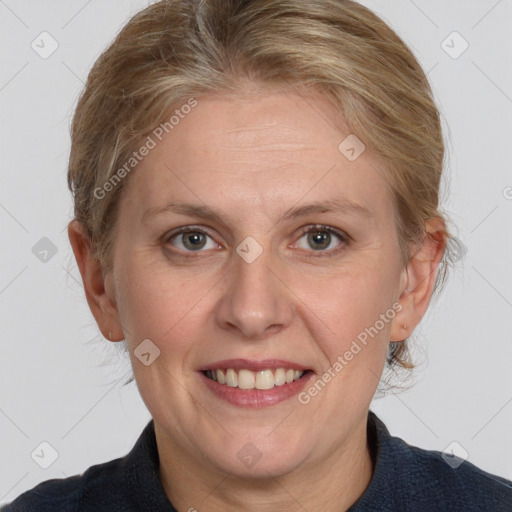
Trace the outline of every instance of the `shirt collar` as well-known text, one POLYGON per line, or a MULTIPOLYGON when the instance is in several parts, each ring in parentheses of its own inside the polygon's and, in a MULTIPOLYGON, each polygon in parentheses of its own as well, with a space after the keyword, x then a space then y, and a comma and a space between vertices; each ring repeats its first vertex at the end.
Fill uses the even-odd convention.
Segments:
POLYGON ((407 487, 406 476, 401 469, 401 465, 409 462, 412 457, 411 451, 401 439, 392 437, 384 423, 370 410, 368 415, 367 430, 368 442, 374 465, 373 474, 369 484, 365 491, 353 505, 346 512, 366 512, 370 510, 374 510, 377 505, 381 512, 403 510, 403 497, 398 490, 407 487), (397 492, 389 492, 394 488, 397 492), (396 462, 400 460, 400 465, 396 462))
POLYGON ((133 448, 127 457, 127 463, 125 475, 126 479, 125 484, 131 500, 141 510, 157 510, 163 512, 177 512, 168 499, 158 475, 159 462, 159 458, 154 427, 154 420, 152 419, 144 429, 133 448))

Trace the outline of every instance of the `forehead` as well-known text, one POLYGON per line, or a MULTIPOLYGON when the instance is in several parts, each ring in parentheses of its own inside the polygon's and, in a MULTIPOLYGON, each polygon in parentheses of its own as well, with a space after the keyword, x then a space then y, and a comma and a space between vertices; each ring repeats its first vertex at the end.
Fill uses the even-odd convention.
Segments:
POLYGON ((130 202, 137 207, 140 216, 149 209, 176 200, 235 208, 240 212, 249 207, 265 210, 273 205, 288 206, 303 199, 337 198, 360 203, 371 209, 388 207, 390 199, 382 171, 366 150, 353 162, 339 149, 345 140, 353 141, 354 134, 349 133, 329 100, 317 93, 303 94, 287 91, 278 91, 240 96, 214 95, 198 97, 196 106, 159 140, 154 137, 156 145, 142 160, 133 172, 126 193, 130 202))

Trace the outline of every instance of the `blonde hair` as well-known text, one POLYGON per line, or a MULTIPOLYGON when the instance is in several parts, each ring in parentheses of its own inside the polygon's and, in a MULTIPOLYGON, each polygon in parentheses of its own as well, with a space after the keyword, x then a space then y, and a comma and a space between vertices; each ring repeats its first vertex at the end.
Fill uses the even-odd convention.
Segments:
MULTIPOLYGON (((264 85, 285 85, 297 88, 312 87, 330 99, 347 126, 379 160, 379 167, 391 186, 396 207, 396 222, 403 259, 407 262, 409 242, 423 239, 427 219, 444 216, 439 212, 439 191, 445 153, 439 115, 427 77, 409 48, 385 22, 367 8, 352 0, 165 0, 154 3, 134 16, 94 64, 76 109, 72 124, 72 140, 67 183, 74 196, 74 216, 84 227, 96 256, 105 270, 112 269, 113 232, 120 195, 129 177, 119 180, 100 198, 97 191, 113 180, 144 138, 168 119, 172 110, 203 94, 237 92, 247 80, 264 85)), ((414 368, 405 341, 391 344, 387 363, 391 367, 414 368)), ((446 264, 441 264, 437 285, 445 278, 446 264)))

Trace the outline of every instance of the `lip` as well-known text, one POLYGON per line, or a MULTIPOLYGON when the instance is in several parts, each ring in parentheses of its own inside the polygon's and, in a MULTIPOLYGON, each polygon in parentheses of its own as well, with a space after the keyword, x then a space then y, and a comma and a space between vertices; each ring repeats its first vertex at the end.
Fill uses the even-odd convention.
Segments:
POLYGON ((221 384, 209 378, 203 373, 199 371, 199 375, 203 380, 210 391, 217 397, 235 406, 249 408, 261 408, 271 406, 288 399, 298 394, 306 386, 313 376, 313 372, 308 372, 300 379, 291 383, 278 386, 268 390, 260 390, 256 389, 244 390, 237 388, 233 388, 224 384, 221 384))
POLYGON ((231 368, 235 370, 246 369, 252 371, 260 371, 268 369, 272 369, 274 370, 280 368, 291 369, 304 371, 312 369, 308 367, 291 361, 279 359, 252 360, 240 358, 235 359, 229 359, 216 362, 201 367, 197 370, 201 372, 209 370, 224 369, 231 368))
MULTIPOLYGON (((210 392, 216 397, 232 405, 243 408, 262 408, 274 405, 291 398, 298 394, 310 383, 314 376, 313 371, 307 371, 299 380, 284 384, 280 386, 275 386, 271 389, 265 390, 254 389, 244 390, 239 388, 235 388, 222 384, 207 377, 204 371, 198 371, 198 374, 210 392)), ((272 367, 265 366, 267 369, 272 367)), ((230 364, 233 364, 231 359, 230 364)), ((283 366, 276 366, 278 368, 283 366)))

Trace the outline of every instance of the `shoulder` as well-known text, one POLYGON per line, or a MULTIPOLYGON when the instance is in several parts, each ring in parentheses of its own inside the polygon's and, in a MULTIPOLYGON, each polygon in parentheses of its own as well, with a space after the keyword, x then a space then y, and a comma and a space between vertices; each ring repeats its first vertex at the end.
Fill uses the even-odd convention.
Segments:
POLYGON ((80 486, 76 484, 77 476, 65 479, 53 479, 41 483, 17 497, 14 501, 9 504, 0 507, 0 512, 27 512, 37 510, 42 512, 59 511, 77 511, 80 494, 80 486))
POLYGON ((483 470, 466 460, 444 454, 438 451, 425 450, 414 446, 408 446, 414 463, 409 466, 411 470, 410 481, 417 485, 411 488, 411 492, 433 497, 440 503, 444 503, 447 510, 462 509, 469 511, 478 510, 492 510, 496 512, 512 512, 512 482, 483 470))
POLYGON ((392 454, 395 459, 396 474, 403 486, 402 497, 404 503, 414 503, 426 510, 450 510, 512 512, 512 482, 483 470, 466 460, 434 450, 428 450, 410 445, 400 438, 389 436, 387 441, 388 447, 387 453, 392 454))
MULTIPOLYGON (((105 463, 92 466, 82 474, 63 479, 53 479, 45 481, 22 494, 11 503, 0 508, 0 512, 23 512, 27 511, 50 512, 75 512, 81 509, 81 505, 86 497, 100 492, 105 505, 112 504, 119 506, 118 497, 123 484, 121 468, 125 459, 120 458, 105 463)), ((112 506, 112 510, 119 510, 112 506)))
POLYGON ((130 452, 123 457, 104 463, 92 466, 83 473, 69 478, 48 480, 21 495, 13 502, 0 509, 3 512, 95 512, 101 510, 112 512, 128 512, 142 510, 154 510, 176 512, 166 495, 158 476, 159 459, 154 429, 154 424, 152 419, 146 426, 130 452))
POLYGON ((488 473, 466 460, 444 454, 439 451, 423 449, 409 444, 402 439, 391 435, 385 425, 371 410, 368 425, 368 433, 375 463, 374 474, 369 486, 363 495, 350 510, 356 512, 380 511, 409 512, 420 510, 438 512, 460 510, 467 512, 481 512, 485 511, 502 512, 512 512, 512 482, 501 477, 488 473))
POLYGON ((63 479, 53 479, 45 481, 22 494, 11 503, 0 508, 0 512, 23 512, 27 511, 50 512, 79 512, 105 510, 109 512, 139 510, 141 489, 150 494, 150 498, 144 494, 145 501, 152 500, 158 504, 165 503, 165 495, 157 476, 158 458, 153 421, 150 421, 140 435, 131 451, 123 457, 91 466, 82 474, 63 479))
POLYGON ((130 452, 125 456, 103 463, 92 466, 82 474, 63 479, 54 479, 45 481, 19 496, 16 500, 0 509, 1 512, 95 512, 99 510, 113 512, 127 512, 139 510, 165 510, 171 512, 176 512, 165 493, 158 476, 159 459, 154 430, 154 424, 152 419, 146 426, 130 452))

